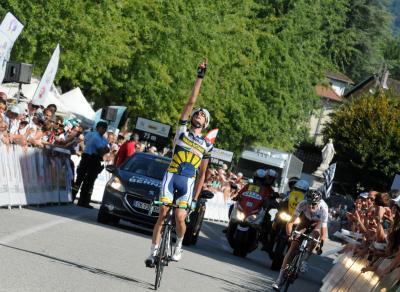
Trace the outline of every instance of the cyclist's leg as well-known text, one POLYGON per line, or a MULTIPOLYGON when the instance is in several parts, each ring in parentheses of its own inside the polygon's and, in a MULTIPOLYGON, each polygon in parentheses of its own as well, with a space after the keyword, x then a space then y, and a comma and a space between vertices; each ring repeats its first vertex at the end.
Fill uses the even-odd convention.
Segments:
POLYGON ((273 288, 277 290, 279 290, 282 284, 285 270, 292 260, 300 244, 301 243, 297 240, 293 240, 290 245, 290 247, 287 253, 286 254, 281 267, 278 277, 272 285, 273 288))
MULTIPOLYGON (((169 208, 164 206, 160 206, 160 211, 159 216, 155 225, 153 229, 152 241, 150 249, 150 256, 146 260, 146 265, 151 266, 153 263, 154 257, 157 251, 159 244, 161 236, 161 229, 169 208)), ((173 174, 167 172, 164 176, 159 200, 163 202, 168 202, 168 203, 173 201, 173 174)))
MULTIPOLYGON (((307 261, 310 257, 312 255, 312 251, 314 250, 317 245, 317 243, 313 241, 311 242, 309 242, 307 249, 308 252, 307 255, 304 260, 307 261)), ((320 232, 319 228, 315 229, 309 235, 315 239, 319 239, 320 237, 320 232)))
MULTIPOLYGON (((176 181, 177 195, 176 200, 176 204, 182 207, 188 207, 192 200, 192 197, 195 179, 182 176, 178 176, 180 177, 176 181)), ((187 210, 183 209, 177 209, 175 214, 176 224, 176 231, 178 238, 183 238, 186 230, 186 225, 185 221, 187 214, 187 210)))
MULTIPOLYGON (((298 249, 299 248, 300 242, 298 238, 295 238, 291 243, 288 251, 286 254, 281 267, 278 277, 274 283, 273 282, 272 286, 274 289, 279 290, 282 283, 283 279, 284 272, 288 265, 293 260, 294 256, 298 249)), ((296 230, 301 232, 301 231, 305 229, 307 225, 307 221, 305 217, 304 216, 300 216, 300 222, 301 222, 296 228, 296 230)))
MULTIPOLYGON (((181 176, 175 181, 175 186, 178 192, 177 193, 176 204, 183 207, 188 207, 191 202, 192 198, 193 191, 195 179, 181 176)), ((186 230, 186 225, 185 221, 187 214, 187 209, 175 209, 175 216, 176 226, 177 240, 175 246, 175 251, 172 259, 177 261, 180 260, 182 251, 182 244, 183 240, 186 230)))

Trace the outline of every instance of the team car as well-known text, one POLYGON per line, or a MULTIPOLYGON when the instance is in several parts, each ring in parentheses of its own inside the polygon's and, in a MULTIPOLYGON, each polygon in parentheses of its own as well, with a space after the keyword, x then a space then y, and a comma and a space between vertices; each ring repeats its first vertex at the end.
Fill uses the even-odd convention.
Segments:
MULTIPOLYGON (((105 168, 113 175, 106 185, 101 205, 98 214, 97 221, 104 224, 111 223, 117 224, 121 218, 122 219, 129 221, 135 225, 151 231, 157 220, 159 213, 159 207, 152 204, 159 196, 163 177, 171 161, 170 158, 155 155, 148 153, 136 153, 125 162, 118 168, 113 165, 109 165, 105 168)), ((205 191, 200 196, 196 209, 191 214, 184 240, 184 244, 196 244, 205 212, 205 204, 207 200, 213 197, 212 193, 205 191)))

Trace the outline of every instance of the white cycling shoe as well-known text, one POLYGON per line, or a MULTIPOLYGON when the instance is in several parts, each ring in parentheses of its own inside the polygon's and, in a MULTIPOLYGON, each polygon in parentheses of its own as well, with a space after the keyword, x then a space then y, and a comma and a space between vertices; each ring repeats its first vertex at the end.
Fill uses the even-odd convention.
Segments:
POLYGON ((276 282, 273 282, 272 286, 273 290, 278 291, 280 291, 281 287, 281 283, 278 281, 274 281, 276 282))
POLYGON ((175 250, 174 253, 171 258, 172 262, 173 261, 179 262, 177 261, 181 260, 183 251, 182 248, 183 247, 178 246, 174 248, 176 249, 175 250))

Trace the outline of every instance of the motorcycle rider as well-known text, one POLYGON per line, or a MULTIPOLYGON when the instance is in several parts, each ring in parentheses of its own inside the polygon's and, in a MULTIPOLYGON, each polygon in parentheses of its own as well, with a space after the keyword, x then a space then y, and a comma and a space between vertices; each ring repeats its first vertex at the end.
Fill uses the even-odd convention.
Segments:
MULTIPOLYGON (((282 201, 279 205, 278 210, 280 211, 284 210, 291 216, 293 216, 295 210, 299 202, 304 200, 305 195, 309 189, 309 184, 307 180, 300 179, 296 177, 289 180, 288 184, 290 189, 286 197, 282 201)), ((267 251, 272 258, 272 253, 274 245, 275 237, 276 237, 275 230, 272 228, 269 234, 268 242, 263 246, 262 250, 267 251)), ((263 223, 267 224, 266 222, 263 223)))
MULTIPOLYGON (((323 243, 326 239, 328 234, 327 224, 328 220, 328 206, 322 198, 322 193, 317 190, 309 190, 306 195, 306 199, 302 201, 298 204, 290 221, 286 226, 286 232, 289 237, 291 235, 293 226, 297 218, 300 218, 300 222, 296 229, 296 230, 303 231, 312 228, 310 235, 316 239, 320 238, 321 242, 320 246, 322 247, 323 243)), ((272 289, 279 291, 283 280, 284 271, 293 258, 297 249, 301 243, 298 237, 293 239, 290 247, 285 257, 278 277, 272 285, 272 289)), ((304 273, 308 268, 307 261, 316 245, 313 241, 308 247, 309 254, 307 258, 302 262, 300 270, 304 273)))
POLYGON ((244 186, 239 192, 237 198, 239 201, 243 195, 248 191, 255 191, 260 194, 263 198, 263 206, 265 207, 268 203, 268 198, 269 200, 274 192, 272 188, 274 182, 277 177, 277 172, 272 169, 262 170, 264 169, 258 169, 255 173, 253 179, 253 183, 249 183, 244 186))

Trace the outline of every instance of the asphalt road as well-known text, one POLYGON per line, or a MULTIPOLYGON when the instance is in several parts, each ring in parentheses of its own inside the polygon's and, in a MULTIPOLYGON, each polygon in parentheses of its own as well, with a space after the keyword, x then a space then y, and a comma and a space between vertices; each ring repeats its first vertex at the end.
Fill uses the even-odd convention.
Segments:
MULTIPOLYGON (((152 291, 155 275, 154 269, 145 268, 144 260, 149 254, 150 234, 137 229, 128 223, 123 222, 117 226, 101 225, 96 222, 97 209, 90 210, 72 205, 30 208, 26 209, 0 209, 1 228, 0 233, 0 291, 152 291)), ((270 261, 264 252, 256 251, 244 259, 233 256, 222 231, 223 225, 211 222, 205 222, 197 245, 186 249, 180 262, 171 264, 165 269, 160 291, 271 291, 271 283, 278 274, 269 269, 270 261)), ((308 273, 300 276, 290 291, 318 291, 323 277, 331 267, 332 258, 314 256, 310 262, 311 266, 308 273)))

